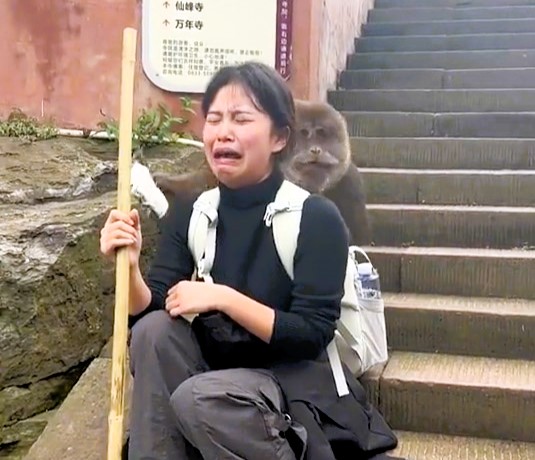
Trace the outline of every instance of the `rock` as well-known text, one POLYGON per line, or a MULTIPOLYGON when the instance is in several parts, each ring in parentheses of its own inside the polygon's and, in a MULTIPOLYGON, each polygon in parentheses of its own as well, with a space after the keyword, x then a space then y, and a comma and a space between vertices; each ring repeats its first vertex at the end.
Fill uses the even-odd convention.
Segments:
POLYGON ((42 413, 30 418, 17 423, 11 426, 0 429, 0 458, 8 460, 21 460, 27 453, 31 446, 43 431, 49 421, 57 411, 53 410, 42 413))
MULTIPOLYGON (((111 359, 101 358, 96 358, 92 363, 48 424, 39 438, 31 448, 25 460, 48 460, 52 459, 71 460, 101 460, 106 458, 107 446, 108 420, 110 397, 111 359)), ((123 422, 124 434, 126 434, 128 425, 128 411, 131 392, 131 381, 130 374, 128 371, 125 390, 125 409, 123 422)))
MULTIPOLYGON (((58 138, 32 143, 28 143, 15 138, 0 138, 0 203, 24 203, 28 204, 50 200, 70 200, 112 190, 116 188, 117 156, 117 143, 99 140, 71 138, 58 138)), ((167 173, 178 173, 197 169, 203 162, 204 155, 195 147, 183 147, 175 145, 166 145, 146 149, 144 156, 152 170, 167 173)))
POLYGON ((0 374, 0 387, 28 384, 69 369, 97 355, 112 329, 113 290, 114 286, 113 265, 105 263, 98 251, 99 230, 109 209, 114 205, 115 194, 111 192, 100 197, 69 202, 51 202, 37 206, 31 205, 0 205, 0 214, 4 218, 0 223, 0 328, 0 355, 2 370, 0 374))
MULTIPOLYGON (((114 296, 114 264, 103 260, 99 252, 99 231, 110 209, 116 205, 116 168, 117 145, 111 142, 60 138, 28 144, 10 138, 0 138, 0 299, 0 426, 9 425, 55 406, 75 382, 64 374, 97 356, 112 332, 114 296)), ((145 151, 145 160, 151 171, 178 172, 195 169, 204 159, 197 149, 190 147, 182 149, 175 146, 145 151)), ((144 244, 141 266, 145 267, 151 257, 158 231, 156 219, 144 213, 142 217, 144 244)))
MULTIPOLYGON (((53 408, 65 398, 73 386, 80 377, 88 365, 83 364, 72 369, 65 373, 38 381, 32 384, 20 387, 14 386, 6 387, 0 391, 0 427, 12 427, 19 420, 25 419, 35 414, 43 412, 53 408)), ((0 428, 0 445, 10 443, 9 439, 4 438, 4 431, 0 428)))
POLYGON ((68 200, 87 195, 101 176, 114 172, 115 164, 111 161, 103 161, 87 153, 76 143, 51 140, 26 144, 15 138, 3 138, 0 151, 0 203, 33 203, 53 199, 68 200))

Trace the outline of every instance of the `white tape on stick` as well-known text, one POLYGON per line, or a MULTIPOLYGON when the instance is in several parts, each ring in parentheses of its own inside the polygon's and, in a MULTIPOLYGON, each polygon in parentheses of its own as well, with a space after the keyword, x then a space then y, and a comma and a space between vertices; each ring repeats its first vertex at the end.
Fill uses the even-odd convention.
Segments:
POLYGON ((136 161, 133 164, 131 170, 131 190, 132 194, 139 198, 142 203, 148 206, 161 218, 166 214, 169 204, 165 196, 155 183, 149 170, 147 167, 136 161))

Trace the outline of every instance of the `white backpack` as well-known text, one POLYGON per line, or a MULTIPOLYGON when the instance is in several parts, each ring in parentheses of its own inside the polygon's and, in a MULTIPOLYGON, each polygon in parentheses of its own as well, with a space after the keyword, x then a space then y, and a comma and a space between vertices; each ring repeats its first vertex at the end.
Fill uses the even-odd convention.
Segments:
MULTIPOLYGON (((365 297, 361 286, 358 268, 365 265, 376 273, 366 253, 357 246, 349 246, 346 275, 344 285, 344 295, 341 302, 341 315, 337 322, 335 337, 327 347, 327 352, 339 396, 347 395, 349 391, 342 367, 341 360, 345 363, 354 375, 359 376, 374 365, 388 361, 388 357, 384 309, 384 304, 379 291, 374 299, 365 297), (356 258, 358 253, 363 255, 368 262, 360 265, 356 258)), ((290 278, 293 279, 293 262, 299 233, 302 207, 310 193, 285 179, 277 192, 275 200, 267 206, 264 220, 267 226, 272 226, 275 245, 281 262, 290 278)), ((188 231, 188 244, 196 265, 196 275, 206 282, 213 282, 210 273, 216 252, 216 231, 218 219, 219 189, 215 188, 202 193, 195 201, 188 231)))

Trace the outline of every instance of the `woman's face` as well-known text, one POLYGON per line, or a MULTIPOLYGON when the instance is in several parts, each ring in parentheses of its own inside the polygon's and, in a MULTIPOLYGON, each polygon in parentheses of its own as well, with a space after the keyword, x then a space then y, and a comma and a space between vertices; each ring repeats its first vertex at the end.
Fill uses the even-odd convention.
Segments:
POLYGON ((272 154, 283 149, 286 143, 286 139, 276 135, 270 117, 257 109, 241 85, 234 84, 221 87, 208 110, 203 130, 203 139, 206 157, 211 169, 220 182, 231 188, 237 188, 258 183, 265 179, 272 172, 272 154))

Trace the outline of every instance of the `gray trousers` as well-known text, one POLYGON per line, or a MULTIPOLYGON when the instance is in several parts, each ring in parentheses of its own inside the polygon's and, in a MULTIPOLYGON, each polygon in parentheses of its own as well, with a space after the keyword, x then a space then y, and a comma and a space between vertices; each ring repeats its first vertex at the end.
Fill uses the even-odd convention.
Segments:
POLYGON ((189 323, 181 318, 171 318, 166 311, 154 311, 141 318, 133 327, 130 345, 130 357, 133 385, 128 460, 190 460, 194 459, 215 460, 295 460, 295 456, 283 433, 290 428, 290 421, 282 411, 283 404, 281 390, 270 371, 258 369, 235 369, 210 371, 204 361, 198 344, 189 323))

